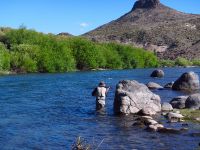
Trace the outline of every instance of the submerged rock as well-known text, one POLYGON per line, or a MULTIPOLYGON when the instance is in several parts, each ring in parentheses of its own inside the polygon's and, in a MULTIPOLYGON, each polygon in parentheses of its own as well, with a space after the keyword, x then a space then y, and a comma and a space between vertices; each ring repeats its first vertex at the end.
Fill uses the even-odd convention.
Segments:
POLYGON ((143 84, 136 82, 138 81, 123 80, 125 81, 121 81, 117 84, 116 89, 114 104, 114 110, 115 114, 126 114, 124 115, 131 114, 135 114, 141 111, 146 112, 143 114, 150 115, 151 115, 161 111, 161 105, 160 101, 161 101, 159 96, 153 93, 143 84))
POLYGON ((182 131, 186 131, 189 129, 187 128, 176 129, 170 128, 160 128, 159 127, 158 132, 162 133, 166 133, 177 134, 184 132, 182 131))
POLYGON ((189 73, 185 73, 177 80, 176 80, 172 87, 173 90, 179 90, 190 91, 194 91, 200 89, 199 78, 199 77, 196 73, 192 72, 187 72, 189 73))
POLYGON ((188 97, 189 96, 179 96, 175 98, 174 98, 170 101, 170 105, 171 104, 173 108, 180 109, 184 109, 185 108, 185 104, 186 100, 188 97))
POLYGON ((162 89, 163 87, 162 86, 158 84, 153 82, 149 82, 149 84, 148 82, 146 86, 150 89, 162 89))
POLYGON ((195 109, 195 110, 200 109, 200 94, 198 93, 196 94, 194 94, 188 97, 185 102, 185 106, 186 108, 195 109))
POLYGON ((154 70, 151 75, 151 77, 155 77, 160 78, 164 77, 164 71, 160 69, 156 69, 158 70, 154 70))
POLYGON ((174 83, 175 82, 169 82, 171 83, 167 83, 164 87, 165 88, 171 89, 174 83))

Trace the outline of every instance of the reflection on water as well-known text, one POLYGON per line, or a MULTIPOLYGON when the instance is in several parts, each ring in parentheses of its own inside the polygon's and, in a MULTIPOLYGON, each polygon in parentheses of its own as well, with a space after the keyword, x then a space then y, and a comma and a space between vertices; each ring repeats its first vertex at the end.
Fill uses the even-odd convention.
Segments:
MULTIPOLYGON (((124 118, 117 117, 113 115, 113 102, 115 91, 115 87, 119 80, 127 79, 136 80, 143 83, 151 81, 156 82, 162 85, 175 80, 184 72, 192 70, 199 74, 200 68, 164 68, 166 76, 162 79, 155 79, 148 77, 153 69, 145 69, 112 71, 90 72, 83 72, 60 74, 37 74, 10 76, 4 76, 0 77, 0 149, 4 150, 11 149, 21 150, 22 149, 49 149, 53 150, 64 149, 69 149, 78 136, 84 137, 91 143, 99 143, 103 141, 99 149, 117 150, 120 149, 171 150, 180 149, 196 149, 200 140, 199 136, 200 129, 200 125, 196 124, 189 124, 190 131, 179 134, 164 134, 148 132, 136 127, 132 127, 133 118, 129 116, 124 118), (95 98, 91 96, 91 92, 100 80, 104 80, 111 88, 107 100, 106 109, 101 112, 95 112, 95 98)), ((174 97, 178 95, 184 95, 184 93, 167 90, 153 91, 161 96, 162 101, 169 101, 174 97)), ((166 124, 169 126, 176 127, 180 125, 166 124)), ((167 124, 163 118, 163 123, 167 124)))

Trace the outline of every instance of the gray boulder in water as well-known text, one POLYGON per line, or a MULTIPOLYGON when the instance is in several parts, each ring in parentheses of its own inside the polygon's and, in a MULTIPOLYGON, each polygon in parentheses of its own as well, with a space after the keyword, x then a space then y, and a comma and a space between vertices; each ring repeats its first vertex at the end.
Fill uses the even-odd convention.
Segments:
POLYGON ((149 115, 154 114, 161 111, 161 105, 160 101, 161 101, 159 96, 153 93, 148 89, 146 85, 139 83, 136 81, 125 80, 119 82, 116 87, 115 97, 114 104, 114 110, 115 114, 126 114, 124 115, 131 114, 135 114, 139 112, 140 111, 147 112, 149 113, 145 115, 149 115))
POLYGON ((172 87, 173 90, 178 90, 182 91, 180 90, 187 91, 194 91, 200 89, 199 81, 199 77, 196 73, 192 72, 187 72, 189 73, 185 73, 177 80, 176 80, 172 87))
POLYGON ((184 109, 185 108, 185 104, 186 100, 188 97, 189 96, 179 96, 174 98, 170 101, 170 105, 171 104, 173 108, 180 109, 184 109))
POLYGON ((188 97, 185 103, 185 107, 187 108, 196 109, 200 109, 200 94, 198 93, 196 94, 194 94, 188 97))
POLYGON ((158 70, 154 70, 151 75, 151 77, 155 77, 160 78, 164 77, 164 71, 160 69, 156 69, 158 70))
POLYGON ((148 87, 148 88, 153 90, 154 89, 160 89, 164 88, 160 85, 154 82, 150 82, 145 85, 148 87))

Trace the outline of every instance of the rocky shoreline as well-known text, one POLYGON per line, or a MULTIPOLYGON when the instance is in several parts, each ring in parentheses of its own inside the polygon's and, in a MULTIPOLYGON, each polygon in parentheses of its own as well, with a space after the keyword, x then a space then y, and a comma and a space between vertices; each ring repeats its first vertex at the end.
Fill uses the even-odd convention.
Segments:
MULTIPOLYGON (((168 83, 163 87, 156 83, 150 82, 146 85, 133 80, 125 80, 121 81, 117 84, 116 89, 114 103, 114 113, 117 115, 132 115, 136 116, 135 120, 133 124, 134 126, 138 126, 143 128, 149 131, 164 133, 180 133, 188 130, 188 127, 184 127, 184 125, 191 121, 195 122, 200 123, 200 95, 199 91, 200 87, 199 77, 196 73, 192 72, 186 72, 179 77, 175 82, 168 83), (187 96, 179 96, 174 98, 168 103, 164 102, 163 104, 159 95, 154 94, 151 90, 158 89, 163 89, 165 88, 177 91, 186 91, 191 94, 187 96), (175 123, 181 123, 183 127, 176 129, 178 128, 172 128, 166 127, 160 120, 163 116, 168 124, 175 123)), ((151 77, 162 78, 164 77, 164 72, 161 70, 155 70, 151 75, 151 77)))

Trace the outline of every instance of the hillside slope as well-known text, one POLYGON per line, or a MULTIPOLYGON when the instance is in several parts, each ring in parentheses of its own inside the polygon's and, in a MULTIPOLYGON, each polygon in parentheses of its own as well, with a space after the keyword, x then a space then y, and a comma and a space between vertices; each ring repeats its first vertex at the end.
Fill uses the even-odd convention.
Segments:
POLYGON ((179 56, 189 58, 187 59, 200 58, 200 49, 199 45, 200 37, 200 15, 188 14, 180 12, 161 4, 159 0, 138 0, 134 5, 131 11, 124 15, 118 19, 113 21, 98 28, 83 35, 84 36, 91 39, 95 41, 105 42, 110 41, 115 41, 121 43, 130 44, 157 52, 158 56, 161 58, 169 59, 167 58, 173 59, 179 56))

